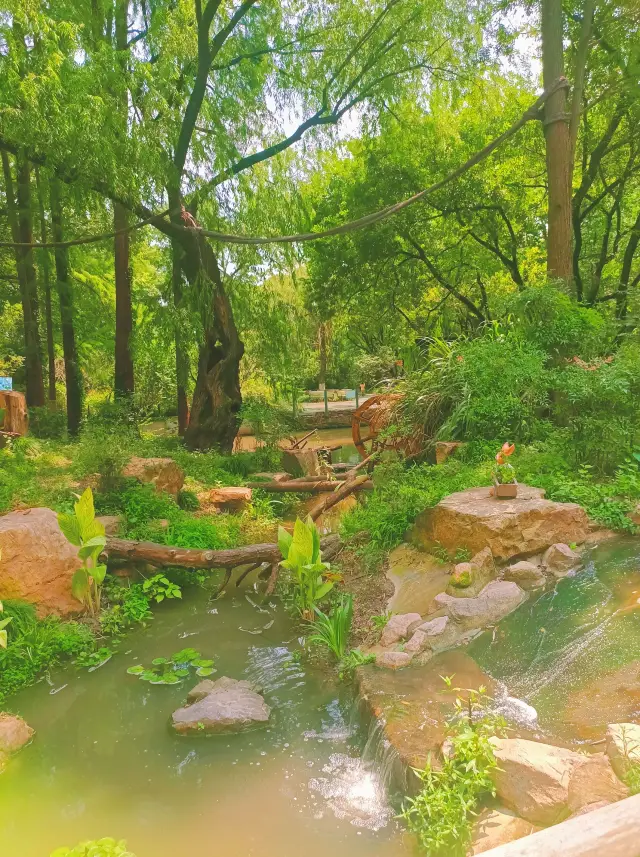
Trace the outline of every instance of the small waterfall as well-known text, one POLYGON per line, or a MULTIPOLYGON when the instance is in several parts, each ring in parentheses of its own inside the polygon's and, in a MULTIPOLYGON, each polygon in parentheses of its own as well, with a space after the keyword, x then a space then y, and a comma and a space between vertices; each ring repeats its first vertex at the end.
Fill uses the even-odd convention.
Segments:
POLYGON ((375 768, 386 791, 406 793, 408 782, 408 772, 407 767, 401 760, 399 755, 386 736, 384 724, 381 718, 373 717, 370 723, 367 738, 362 753, 363 761, 375 768))

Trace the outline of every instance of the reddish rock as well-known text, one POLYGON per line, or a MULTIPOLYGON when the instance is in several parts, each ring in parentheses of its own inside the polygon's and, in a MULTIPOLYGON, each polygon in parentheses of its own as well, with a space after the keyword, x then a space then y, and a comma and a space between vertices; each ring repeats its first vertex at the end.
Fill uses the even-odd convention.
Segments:
POLYGON ((527 590, 538 588, 544 585, 546 581, 544 573, 538 566, 531 562, 522 560, 508 567, 504 572, 502 576, 504 580, 514 582, 519 585, 522 589, 527 590))
POLYGON ((133 457, 123 470, 124 477, 135 478, 140 482, 153 484, 157 491, 162 491, 176 496, 183 486, 184 482, 184 473, 177 463, 171 458, 145 458, 133 457))
POLYGON ((20 599, 35 605, 39 616, 54 614, 65 616, 82 613, 83 605, 73 597, 71 590, 71 578, 81 565, 76 548, 68 542, 59 528, 56 515, 51 509, 37 508, 23 511, 16 511, 0 517, 0 599, 20 599))
POLYGON ((393 670, 400 669, 409 665, 413 657, 412 653, 399 651, 386 651, 376 654, 376 666, 393 670))
POLYGON ((406 638, 409 634, 411 626, 421 622, 421 617, 419 613, 407 613, 405 614, 395 615, 390 618, 383 630, 380 642, 381 646, 386 647, 406 638))
POLYGON ((436 442, 435 452, 436 454, 436 464, 443 464, 451 455, 453 455, 458 448, 465 445, 463 442, 436 442))
POLYGON ((543 490, 520 485, 517 499, 497 499, 489 495, 489 488, 476 488, 452 494, 419 515, 410 534, 412 541, 428 549, 437 544, 452 552, 462 544, 475 553, 489 546, 495 559, 505 560, 515 556, 539 553, 554 543, 582 543, 588 534, 589 524, 585 511, 578 504, 553 502, 545 499, 543 490))
POLYGON ((2 758, 17 752, 30 741, 34 734, 34 730, 19 716, 6 713, 0 713, 0 763, 2 758))
POLYGON ((542 563, 544 568, 556 577, 562 577, 580 564, 580 555, 571 549, 567 544, 561 543, 557 543, 550 546, 543 556, 542 563))
POLYGON ((252 496, 252 489, 244 487, 223 487, 210 490, 208 497, 208 504, 215 506, 219 511, 232 512, 240 512, 251 502, 252 496))

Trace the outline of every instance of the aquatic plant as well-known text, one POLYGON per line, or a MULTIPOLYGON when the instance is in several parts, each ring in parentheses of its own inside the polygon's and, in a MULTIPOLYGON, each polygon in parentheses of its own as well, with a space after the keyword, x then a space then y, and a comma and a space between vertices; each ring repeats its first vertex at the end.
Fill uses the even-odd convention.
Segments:
POLYGON ((322 562, 319 535, 313 520, 309 517, 305 523, 298 518, 295 523, 293 535, 280 526, 278 534, 278 543, 283 559, 279 565, 291 572, 294 605, 298 613, 307 619, 312 619, 316 605, 332 590, 334 582, 326 577, 330 567, 328 563, 322 562))
MULTIPOLYGON (((414 769, 422 784, 419 792, 415 797, 407 799, 400 816, 417 837, 421 850, 429 857, 463 857, 471 840, 472 831, 470 817, 477 809, 480 799, 485 795, 495 795, 495 790, 489 774, 498 766, 489 738, 504 728, 504 720, 488 712, 486 690, 482 687, 475 691, 469 691, 466 702, 458 696, 455 702, 455 713, 449 727, 448 749, 440 769, 434 768, 430 759, 423 771, 414 769)), ((445 682, 451 690, 460 691, 451 687, 451 679, 445 678, 445 682)))
POLYGON ((191 669, 195 669, 195 674, 200 677, 207 677, 215 672, 213 659, 202 659, 199 652, 191 648, 186 648, 173 654, 170 658, 158 657, 153 660, 151 668, 139 664, 128 667, 127 673, 138 677, 142 680, 154 685, 176 684, 191 675, 191 669))
POLYGON ((71 586, 73 595, 86 605, 92 615, 97 616, 100 606, 101 587, 106 573, 106 565, 98 562, 99 557, 104 549, 106 542, 104 526, 96 519, 92 491, 89 486, 74 505, 74 514, 58 513, 58 523, 62 532, 70 543, 79 548, 78 555, 83 565, 72 577, 71 586))
POLYGON ((310 642, 322 645, 329 649, 338 661, 343 658, 347 650, 348 642, 353 616, 353 598, 351 594, 342 594, 341 598, 328 615, 314 605, 315 617, 312 623, 313 632, 308 638, 310 642))
POLYGON ((361 652, 359 649, 355 648, 346 653, 340 661, 338 668, 338 672, 341 679, 350 674, 358 667, 367 664, 375 662, 375 655, 361 652))
POLYGON ((103 665, 112 658, 114 651, 108 647, 104 646, 94 651, 84 651, 79 654, 75 661, 77 666, 84 667, 92 670, 103 665))
POLYGON ((180 586, 172 582, 163 574, 159 573, 154 575, 146 580, 142 585, 143 592, 150 598, 154 599, 157 603, 161 603, 164 599, 182 599, 182 592, 180 586))
POLYGON ((56 849, 49 857, 136 857, 133 853, 127 850, 126 843, 122 840, 118 841, 111 838, 101 838, 103 839, 83 842, 71 849, 64 847, 56 849))

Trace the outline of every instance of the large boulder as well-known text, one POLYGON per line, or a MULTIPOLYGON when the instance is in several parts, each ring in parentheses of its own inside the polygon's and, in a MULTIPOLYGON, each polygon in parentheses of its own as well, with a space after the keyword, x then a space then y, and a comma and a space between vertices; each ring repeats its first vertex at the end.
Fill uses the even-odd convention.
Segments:
POLYGON ((185 477, 183 471, 172 458, 148 458, 132 457, 122 472, 125 477, 137 479, 139 482, 152 484, 157 491, 163 491, 172 495, 176 496, 183 486, 185 477))
POLYGON ((544 554, 542 561, 544 569, 558 578, 566 576, 569 572, 577 567, 580 562, 580 555, 573 550, 569 545, 562 543, 557 543, 550 546, 544 554))
POLYGON ((34 734, 34 730, 19 716, 6 713, 0 713, 0 769, 1 771, 8 757, 17 752, 31 740, 34 734))
POLYGON ((515 583, 506 581, 493 581, 483 588, 477 597, 471 598, 464 598, 454 597, 444 593, 437 595, 433 602, 437 609, 442 610, 463 630, 479 629, 496 623, 519 607, 526 600, 527 596, 515 583))
POLYGON ((51 509, 35 508, 24 511, 15 511, 0 517, 0 599, 19 599, 34 604, 40 617, 52 614, 66 616, 82 613, 83 605, 72 596, 71 579, 81 565, 76 548, 69 543, 59 528, 56 515, 51 509))
POLYGON ((187 698, 187 705, 175 711, 172 716, 172 726, 178 734, 212 734, 230 732, 238 732, 264 725, 268 722, 270 715, 270 708, 249 682, 236 680, 226 677, 221 677, 215 681, 205 680, 192 689, 187 698))
POLYGON ((493 809, 487 808, 482 811, 474 825, 474 829, 471 854, 476 855, 497 847, 517 840, 538 831, 540 828, 514 814, 508 809, 502 807, 493 809))
POLYGON ((519 815, 532 823, 544 826, 554 824, 590 805, 598 803, 609 803, 626 796, 627 791, 617 779, 606 757, 602 754, 588 756, 563 748, 517 738, 513 739, 492 738, 492 742, 499 767, 491 773, 497 793, 501 800, 519 815))
POLYGON ((582 543, 590 530, 586 512, 578 504, 553 502, 545 499, 543 490, 519 484, 517 497, 513 499, 501 499, 491 496, 488 488, 476 488, 452 494, 419 515, 410 533, 411 541, 427 549, 437 544, 451 551, 463 546, 475 554, 488 546, 496 559, 501 560, 538 553, 555 543, 582 543))
POLYGON ((503 572, 502 577, 504 580, 513 582, 520 586, 524 590, 530 590, 542 587, 546 583, 546 578, 544 573, 540 567, 534 563, 526 560, 522 560, 511 565, 503 572))
POLYGON ((410 629, 421 622, 421 617, 419 613, 407 613, 405 614, 395 615, 390 618, 383 630, 380 641, 381 646, 386 647, 391 645, 404 639, 410 635, 410 629))
POLYGON ((607 738, 606 751, 615 772, 620 778, 625 778, 632 766, 640 766, 640 725, 632 723, 618 723, 609 725, 607 731, 607 738))

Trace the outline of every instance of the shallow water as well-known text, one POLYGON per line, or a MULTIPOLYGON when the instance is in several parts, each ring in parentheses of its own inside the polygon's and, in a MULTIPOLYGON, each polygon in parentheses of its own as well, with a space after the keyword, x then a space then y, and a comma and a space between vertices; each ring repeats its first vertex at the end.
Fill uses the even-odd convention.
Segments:
POLYGON ((66 668, 11 700, 11 710, 23 715, 36 730, 36 740, 12 761, 0 780, 0 857, 47 857, 54 848, 108 835, 125 839, 137 857, 207 857, 213 855, 259 857, 327 857, 399 857, 410 853, 395 822, 374 750, 363 757, 367 734, 354 716, 351 690, 299 657, 300 646, 290 622, 274 601, 256 610, 239 590, 209 606, 205 592, 193 589, 182 601, 161 606, 150 626, 126 637, 114 659, 92 673, 66 668), (125 672, 133 662, 148 664, 154 657, 167 656, 186 646, 197 648, 205 658, 216 656, 217 674, 249 679, 260 685, 273 712, 269 728, 238 735, 189 738, 175 736, 168 727, 170 713, 182 704, 192 681, 179 686, 152 686, 125 672))
MULTIPOLYGON (((486 672, 506 685, 509 696, 521 699, 537 710, 539 727, 567 740, 600 738, 608 722, 637 718, 640 713, 640 552, 640 541, 628 539, 606 543, 588 553, 584 569, 575 576, 560 580, 555 587, 539 595, 532 593, 529 601, 500 623, 495 631, 486 632, 468 647, 468 652, 486 672)), ((532 715, 526 709, 522 712, 525 720, 532 715)))

